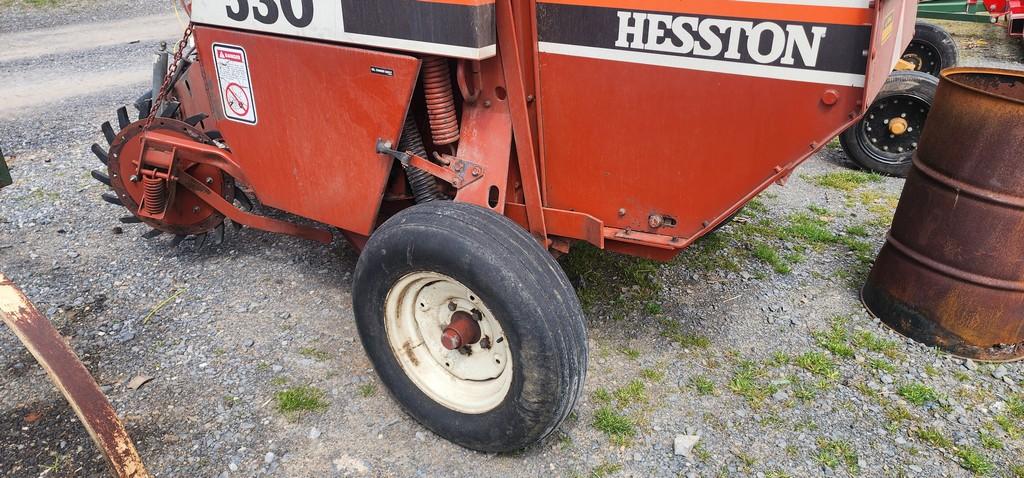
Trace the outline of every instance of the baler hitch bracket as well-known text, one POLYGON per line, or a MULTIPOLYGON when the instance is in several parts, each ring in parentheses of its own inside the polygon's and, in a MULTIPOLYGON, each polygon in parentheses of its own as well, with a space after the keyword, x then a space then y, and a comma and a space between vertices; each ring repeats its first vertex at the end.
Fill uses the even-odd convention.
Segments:
POLYGON ((461 189, 484 177, 485 171, 482 165, 471 161, 448 155, 440 155, 439 159, 447 164, 440 165, 426 159, 408 151, 404 152, 392 149, 392 143, 379 138, 376 145, 376 153, 389 156, 406 166, 422 170, 450 184, 457 189, 461 189))

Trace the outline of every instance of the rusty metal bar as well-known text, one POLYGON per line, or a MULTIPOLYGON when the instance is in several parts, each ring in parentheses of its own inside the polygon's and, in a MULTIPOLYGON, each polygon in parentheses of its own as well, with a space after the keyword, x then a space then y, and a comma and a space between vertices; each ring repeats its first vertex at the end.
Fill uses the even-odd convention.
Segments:
POLYGON ((150 476, 127 432, 112 406, 91 375, 63 338, 46 317, 41 314, 20 290, 7 277, 0 273, 0 318, 11 329, 47 372, 50 378, 65 397, 96 444, 106 457, 113 476, 124 478, 144 478, 150 476))

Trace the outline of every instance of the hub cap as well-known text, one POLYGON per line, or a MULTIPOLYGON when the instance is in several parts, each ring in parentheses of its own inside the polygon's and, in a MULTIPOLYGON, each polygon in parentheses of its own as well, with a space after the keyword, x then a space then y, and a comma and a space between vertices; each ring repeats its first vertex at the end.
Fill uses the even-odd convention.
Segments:
POLYGON ((910 156, 917 148, 930 106, 927 102, 915 96, 902 95, 881 99, 872 104, 860 126, 858 139, 865 146, 864 151, 880 162, 892 164, 902 164, 910 160, 910 156))
POLYGON ((385 328, 392 351, 408 377, 427 396, 448 408, 465 414, 479 414, 492 410, 502 402, 510 389, 513 367, 508 341, 500 324, 479 297, 461 282, 445 275, 431 272, 417 272, 405 276, 392 287, 385 301, 385 328))

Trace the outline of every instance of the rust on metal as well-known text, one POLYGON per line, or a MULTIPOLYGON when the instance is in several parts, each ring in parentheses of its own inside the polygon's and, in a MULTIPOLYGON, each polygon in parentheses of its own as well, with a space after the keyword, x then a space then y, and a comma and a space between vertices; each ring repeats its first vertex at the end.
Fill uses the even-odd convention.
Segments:
POLYGON ((43 367, 74 410, 93 440, 103 453, 114 476, 125 478, 141 478, 150 476, 124 426, 110 403, 88 371, 59 333, 16 286, 0 272, 0 317, 15 334, 43 367))
POLYGON ((982 68, 956 68, 943 72, 936 98, 888 237, 863 290, 863 301, 870 311, 895 330, 918 341, 972 359, 1002 361, 1024 359, 1024 170, 1019 165, 1024 142, 1024 73, 982 68))
POLYGON ((481 340, 481 329, 476 319, 470 314, 464 311, 458 311, 453 314, 450 322, 444 330, 442 334, 442 345, 449 350, 455 350, 467 345, 471 345, 481 340))

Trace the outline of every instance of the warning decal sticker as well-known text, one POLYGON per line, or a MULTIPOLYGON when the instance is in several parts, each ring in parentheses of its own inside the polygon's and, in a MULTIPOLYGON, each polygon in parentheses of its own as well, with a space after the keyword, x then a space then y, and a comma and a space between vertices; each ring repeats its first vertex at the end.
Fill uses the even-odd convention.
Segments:
POLYGON ((247 57, 243 48, 236 46, 221 44, 214 44, 213 48, 218 82, 224 115, 229 119, 253 125, 257 123, 256 107, 252 89, 247 57))

